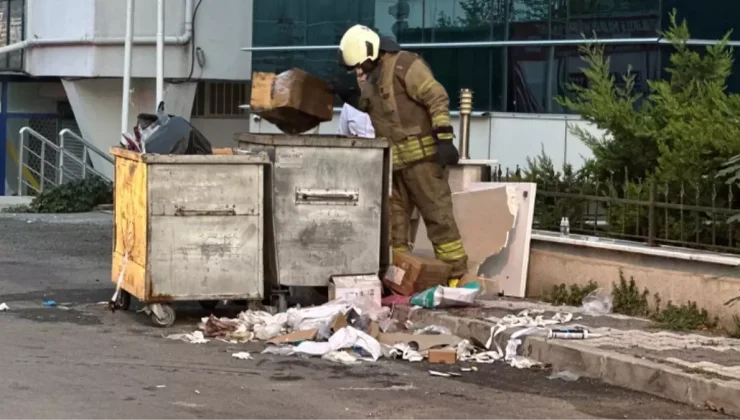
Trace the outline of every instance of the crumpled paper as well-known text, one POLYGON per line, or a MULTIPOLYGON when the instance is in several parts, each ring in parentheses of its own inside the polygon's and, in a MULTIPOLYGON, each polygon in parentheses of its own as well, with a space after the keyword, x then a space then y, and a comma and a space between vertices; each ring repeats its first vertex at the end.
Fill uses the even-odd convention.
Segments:
POLYGON ((315 356, 322 356, 330 352, 349 348, 358 347, 364 350, 370 355, 372 360, 376 361, 382 354, 380 343, 375 339, 369 335, 352 327, 344 327, 336 332, 330 337, 328 342, 324 342, 304 341, 294 348, 295 352, 315 356))
POLYGON ((167 336, 168 339, 184 341, 193 344, 204 344, 211 341, 205 338, 203 332, 199 331, 196 331, 192 333, 172 334, 167 336))

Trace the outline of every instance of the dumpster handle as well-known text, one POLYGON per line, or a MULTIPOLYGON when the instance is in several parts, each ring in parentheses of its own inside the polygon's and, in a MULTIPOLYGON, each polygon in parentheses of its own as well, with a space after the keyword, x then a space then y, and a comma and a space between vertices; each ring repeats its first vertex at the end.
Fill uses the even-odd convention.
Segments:
POLYGON ((357 205, 359 200, 359 189, 353 189, 342 190, 334 189, 308 189, 296 188, 296 204, 341 205, 357 205))
POLYGON ((195 210, 185 209, 181 207, 177 207, 175 211, 175 216, 179 216, 183 217, 194 216, 236 216, 236 209, 208 210, 195 210))

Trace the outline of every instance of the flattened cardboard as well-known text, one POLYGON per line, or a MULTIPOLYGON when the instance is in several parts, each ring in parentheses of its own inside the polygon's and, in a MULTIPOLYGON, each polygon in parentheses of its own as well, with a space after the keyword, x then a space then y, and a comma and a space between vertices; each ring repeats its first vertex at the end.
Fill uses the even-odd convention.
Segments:
POLYGON ((431 364, 457 364, 457 355, 455 349, 430 349, 428 355, 428 362, 431 364))
POLYGON ((423 334, 417 335, 405 333, 380 333, 377 339, 381 344, 392 346, 398 343, 405 343, 415 347, 417 351, 422 352, 437 347, 442 347, 455 346, 462 340, 460 337, 443 334, 423 334))
POLYGON ((275 337, 267 341, 267 343, 272 344, 282 344, 297 343, 297 342, 314 340, 317 335, 318 331, 317 329, 310 329, 308 330, 304 330, 291 332, 291 333, 275 337))
POLYGON ((347 320, 345 314, 340 313, 338 314, 337 314, 332 322, 332 331, 335 332, 343 328, 348 326, 347 320))

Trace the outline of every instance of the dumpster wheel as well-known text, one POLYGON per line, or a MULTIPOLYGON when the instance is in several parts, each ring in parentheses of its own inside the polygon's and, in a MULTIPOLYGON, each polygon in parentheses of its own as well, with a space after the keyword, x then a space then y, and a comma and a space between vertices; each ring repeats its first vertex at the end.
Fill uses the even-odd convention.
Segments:
POLYGON ((163 317, 158 317, 154 310, 150 315, 152 321, 156 326, 164 328, 170 327, 174 322, 176 318, 176 314, 174 309, 172 306, 165 304, 160 305, 160 306, 163 317))
POLYGON ((121 289, 116 299, 115 304, 116 308, 121 310, 126 311, 130 308, 131 302, 131 294, 125 290, 121 289))

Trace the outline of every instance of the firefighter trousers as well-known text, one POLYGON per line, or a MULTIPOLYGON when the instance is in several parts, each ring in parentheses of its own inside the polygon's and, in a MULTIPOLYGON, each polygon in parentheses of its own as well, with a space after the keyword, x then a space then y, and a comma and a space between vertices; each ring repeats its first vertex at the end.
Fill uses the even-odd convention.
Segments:
POLYGON ((466 273, 468 257, 464 250, 456 222, 454 218, 451 192, 448 182, 448 171, 437 163, 432 161, 423 161, 395 171, 392 175, 392 191, 390 202, 391 242, 394 250, 408 251, 411 213, 417 207, 427 229, 428 236, 434 248, 436 258, 451 265, 451 278, 458 279, 466 273))

